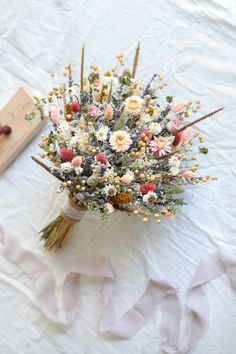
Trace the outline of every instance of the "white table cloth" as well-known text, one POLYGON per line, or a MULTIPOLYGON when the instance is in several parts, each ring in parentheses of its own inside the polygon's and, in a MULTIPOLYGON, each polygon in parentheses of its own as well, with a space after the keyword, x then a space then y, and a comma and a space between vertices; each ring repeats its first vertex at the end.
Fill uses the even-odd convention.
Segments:
MULTIPOLYGON (((91 62, 100 65, 103 71, 114 65, 116 53, 123 52, 127 57, 127 63, 131 64, 137 41, 141 40, 141 53, 138 75, 148 80, 155 71, 161 72, 169 85, 162 95, 174 95, 178 101, 198 98, 203 102, 202 114, 224 105, 226 110, 215 118, 204 122, 197 127, 205 137, 209 153, 201 162, 201 174, 217 175, 220 180, 197 187, 190 187, 185 196, 188 203, 174 219, 166 220, 160 225, 153 223, 145 224, 135 218, 118 212, 114 214, 109 222, 100 221, 99 216, 88 213, 76 229, 71 240, 62 252, 49 254, 44 252, 37 233, 43 225, 57 213, 66 195, 56 195, 57 181, 34 163, 29 156, 39 152, 37 145, 38 138, 31 142, 15 161, 0 177, 0 225, 4 227, 7 236, 8 232, 15 235, 25 247, 38 253, 42 259, 53 268, 59 286, 68 269, 81 257, 97 257, 104 256, 110 259, 116 276, 115 304, 117 318, 130 308, 144 290, 151 269, 179 283, 182 304, 184 308, 187 289, 201 258, 214 250, 236 250, 235 216, 236 190, 235 186, 236 160, 235 136, 236 128, 235 108, 236 90, 236 64, 235 32, 236 4, 234 0, 166 1, 145 0, 135 1, 77 1, 1 0, 0 25, 0 101, 2 106, 21 84, 27 84, 34 92, 45 94, 52 83, 50 72, 62 72, 64 63, 72 62, 78 66, 81 46, 84 41, 86 49, 86 70, 91 62)), ((98 333, 98 324, 101 313, 101 295, 102 285, 99 279, 83 277, 81 289, 81 306, 72 327, 67 332, 47 319, 34 304, 35 300, 31 281, 13 264, 1 254, 0 259, 0 353, 9 354, 101 354, 135 353, 152 354, 159 353, 159 326, 162 313, 158 310, 134 338, 120 341, 98 333)), ((208 330, 192 354, 232 354, 236 343, 236 293, 230 286, 225 275, 208 284, 208 294, 210 306, 210 318, 208 330)), ((184 334, 185 320, 182 329, 184 334)))

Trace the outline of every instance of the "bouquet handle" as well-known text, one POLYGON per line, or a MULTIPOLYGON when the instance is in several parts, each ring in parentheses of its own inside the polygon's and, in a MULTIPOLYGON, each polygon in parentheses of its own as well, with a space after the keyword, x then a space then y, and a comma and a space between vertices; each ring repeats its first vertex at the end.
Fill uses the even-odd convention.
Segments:
POLYGON ((88 209, 82 205, 78 205, 70 196, 65 203, 62 208, 59 216, 54 219, 51 223, 41 230, 41 237, 44 241, 44 248, 49 251, 53 249, 56 250, 62 247, 69 238, 73 229, 74 225, 80 221, 88 209))

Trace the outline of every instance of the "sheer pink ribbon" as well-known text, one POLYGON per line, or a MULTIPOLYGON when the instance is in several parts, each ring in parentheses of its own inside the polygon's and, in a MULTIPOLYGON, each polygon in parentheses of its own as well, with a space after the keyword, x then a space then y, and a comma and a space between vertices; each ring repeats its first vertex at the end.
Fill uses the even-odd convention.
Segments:
POLYGON ((208 303, 205 291, 206 284, 213 279, 226 272, 232 285, 236 289, 236 257, 219 251, 214 252, 206 256, 200 263, 188 292, 188 306, 190 314, 190 322, 186 333, 181 341, 179 340, 181 317, 177 288, 169 281, 155 274, 150 276, 146 289, 137 302, 119 320, 115 320, 114 307, 112 300, 114 289, 114 275, 108 259, 82 260, 74 266, 66 277, 63 285, 64 313, 66 318, 60 319, 56 296, 56 289, 54 277, 50 269, 32 252, 25 250, 13 236, 3 238, 3 234, 0 230, 4 244, 4 252, 7 257, 19 265, 35 282, 35 291, 39 300, 39 305, 44 314, 54 322, 67 325, 72 322, 77 312, 79 304, 79 280, 81 275, 104 278, 103 295, 103 311, 100 324, 100 330, 120 337, 127 338, 134 336, 147 320, 151 318, 160 304, 162 304, 161 345, 162 354, 185 354, 196 345, 203 334, 208 322, 208 303))

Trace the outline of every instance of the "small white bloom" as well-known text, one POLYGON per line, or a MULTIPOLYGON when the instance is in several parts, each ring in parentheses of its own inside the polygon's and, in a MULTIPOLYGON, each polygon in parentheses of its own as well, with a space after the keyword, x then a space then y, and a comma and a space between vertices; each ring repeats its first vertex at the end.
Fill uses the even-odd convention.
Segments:
POLYGON ((74 167, 74 169, 77 175, 78 175, 82 174, 83 170, 83 168, 79 167, 74 167))
POLYGON ((69 143, 69 147, 71 148, 76 147, 78 140, 79 139, 75 136, 74 136, 70 139, 69 143))
POLYGON ((66 94, 70 97, 71 97, 76 94, 76 89, 73 87, 68 87, 66 90, 66 94))
POLYGON ((157 194, 155 192, 151 191, 148 192, 148 193, 143 196, 143 201, 146 203, 154 203, 157 199, 157 194))
POLYGON ((169 159, 169 164, 172 168, 172 166, 177 167, 181 166, 180 165, 180 160, 177 158, 179 157, 173 156, 169 159))
POLYGON ((149 123, 153 121, 152 117, 148 114, 143 114, 141 117, 141 121, 144 125, 145 124, 149 123))
POLYGON ((103 188, 103 191, 106 195, 107 196, 111 197, 116 195, 117 194, 117 190, 114 185, 109 184, 108 186, 107 184, 107 186, 103 188))
POLYGON ((162 127, 159 123, 155 122, 153 122, 149 125, 148 130, 154 135, 156 135, 160 133, 162 129, 162 127))
POLYGON ((70 162, 65 162, 60 165, 62 172, 67 173, 71 172, 73 168, 70 162))
POLYGON ((63 140, 65 141, 69 141, 71 137, 71 128, 68 122, 62 122, 59 126, 59 137, 63 140))
POLYGON ((109 129, 107 126, 103 126, 99 128, 98 131, 95 131, 95 135, 97 139, 97 140, 101 141, 105 141, 107 138, 108 133, 109 129))
POLYGON ((112 167, 110 168, 109 168, 105 171, 104 176, 103 174, 104 179, 112 179, 114 176, 114 168, 112 167))
POLYGON ((112 92, 115 92, 119 84, 119 82, 117 77, 107 76, 103 76, 102 81, 102 83, 109 86, 110 87, 112 81, 112 92))
POLYGON ((179 171, 179 168, 175 166, 172 166, 170 169, 171 174, 174 176, 178 175, 179 171))

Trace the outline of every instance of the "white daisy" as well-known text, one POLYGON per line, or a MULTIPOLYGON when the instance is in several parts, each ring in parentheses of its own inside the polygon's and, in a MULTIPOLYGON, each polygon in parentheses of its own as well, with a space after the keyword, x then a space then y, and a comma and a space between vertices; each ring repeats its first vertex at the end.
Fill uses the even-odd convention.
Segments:
POLYGON ((117 190, 114 185, 109 184, 108 186, 107 184, 107 186, 103 188, 103 191, 106 195, 107 196, 111 197, 116 195, 117 194, 117 190))
POLYGON ((101 141, 105 141, 107 139, 109 128, 107 126, 103 126, 99 128, 98 131, 95 131, 95 135, 97 139, 97 140, 101 141))
POLYGON ((143 196, 143 201, 146 203, 154 203, 157 199, 157 194, 155 192, 151 191, 148 192, 148 193, 143 196))

